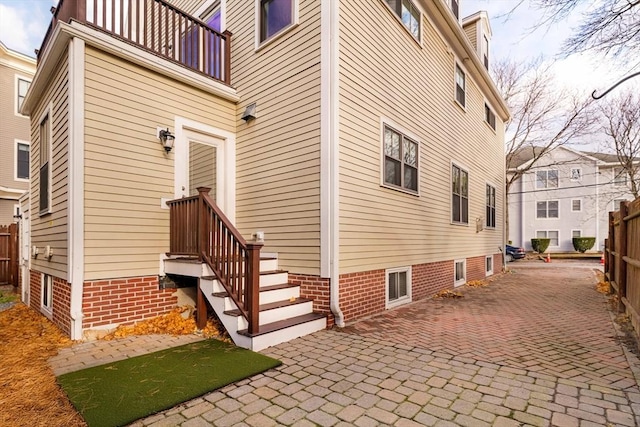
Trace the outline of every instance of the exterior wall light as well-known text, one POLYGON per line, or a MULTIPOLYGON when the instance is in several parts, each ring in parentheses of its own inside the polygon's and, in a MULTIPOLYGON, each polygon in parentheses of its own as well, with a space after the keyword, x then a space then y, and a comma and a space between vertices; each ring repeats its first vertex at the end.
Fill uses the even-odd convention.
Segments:
POLYGON ((170 132, 168 128, 165 130, 163 129, 159 130, 158 134, 158 138, 159 138, 167 154, 168 153, 172 150, 174 144, 175 136, 170 132))

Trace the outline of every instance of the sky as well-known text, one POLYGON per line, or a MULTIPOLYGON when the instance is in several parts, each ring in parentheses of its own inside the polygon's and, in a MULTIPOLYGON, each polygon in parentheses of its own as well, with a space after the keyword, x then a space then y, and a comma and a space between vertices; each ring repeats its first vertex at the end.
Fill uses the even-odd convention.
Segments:
MULTIPOLYGON (((480 10, 487 11, 491 20, 493 36, 491 42, 491 56, 495 59, 511 57, 522 61, 540 56, 548 60, 557 59, 554 68, 558 84, 589 93, 595 90, 601 92, 631 72, 640 70, 640 64, 622 66, 592 55, 574 55, 566 59, 558 59, 562 43, 571 33, 579 21, 581 12, 593 5, 593 0, 583 0, 580 7, 570 16, 570 21, 551 25, 538 25, 541 21, 541 13, 534 8, 529 7, 527 0, 508 17, 503 16, 520 0, 460 0, 461 16, 468 16, 480 10)), ((34 49, 39 48, 51 18, 50 8, 57 4, 57 0, 0 0, 0 40, 9 48, 34 57, 34 49)))

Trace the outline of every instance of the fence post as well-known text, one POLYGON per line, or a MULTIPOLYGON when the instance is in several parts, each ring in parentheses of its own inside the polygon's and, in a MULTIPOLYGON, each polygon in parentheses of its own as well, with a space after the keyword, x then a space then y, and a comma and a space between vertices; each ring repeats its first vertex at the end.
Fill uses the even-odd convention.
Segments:
POLYGON ((609 238, 605 238, 604 243, 603 253, 604 265, 604 273, 605 281, 608 281, 609 271, 609 261, 608 256, 610 248, 609 245, 609 238))
POLYGON ((259 292, 260 270, 260 250, 263 245, 260 243, 247 243, 247 253, 248 257, 247 272, 247 295, 248 327, 248 333, 251 334, 258 333, 259 329, 259 292))
MULTIPOLYGON (((204 196, 211 190, 211 188, 205 187, 198 187, 198 205, 197 209, 198 213, 198 221, 196 235, 198 240, 196 245, 198 249, 198 258, 200 262, 204 262, 204 255, 207 249, 208 235, 207 237, 208 231, 205 226, 206 222, 207 210, 204 196)), ((196 320, 197 326, 200 330, 206 326, 207 312, 206 303, 203 292, 200 286, 200 282, 201 278, 198 278, 198 285, 196 303, 196 320)))
POLYGON ((225 36, 224 59, 224 75, 223 82, 229 85, 231 84, 231 39, 232 33, 227 30, 222 34, 225 36))
POLYGON ((607 257, 609 268, 609 282, 611 283, 616 281, 616 276, 615 278, 616 270, 614 254, 616 247, 615 235, 614 216, 614 212, 609 212, 609 251, 607 257))
POLYGON ((19 253, 19 225, 16 223, 9 225, 9 255, 10 263, 9 267, 10 275, 9 282, 17 289, 19 285, 18 275, 19 253))
POLYGON ((619 260, 619 271, 617 275, 617 281, 619 288, 618 312, 625 312, 625 305, 623 299, 626 299, 627 269, 627 264, 624 259, 627 255, 627 223, 624 218, 628 215, 628 205, 626 201, 620 204, 619 219, 619 227, 620 227, 618 248, 617 252, 617 256, 619 260))

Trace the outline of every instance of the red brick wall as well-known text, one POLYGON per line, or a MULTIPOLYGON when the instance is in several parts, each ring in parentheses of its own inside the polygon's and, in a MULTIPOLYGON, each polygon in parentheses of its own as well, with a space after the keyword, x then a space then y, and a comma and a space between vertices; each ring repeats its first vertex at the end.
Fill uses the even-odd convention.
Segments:
POLYGON ((466 261, 466 280, 468 281, 481 280, 485 279, 486 275, 485 265, 486 261, 486 257, 484 255, 479 257, 467 258, 466 261))
POLYGON ((422 264, 412 266, 412 300, 417 300, 432 296, 441 290, 453 288, 454 278, 454 260, 422 264))
POLYGON ((143 319, 157 316, 166 313, 176 306, 177 300, 175 289, 159 289, 158 276, 126 278, 96 281, 88 281, 84 283, 82 308, 84 317, 83 322, 84 329, 113 324, 130 324, 143 319))
MULTIPOLYGON (((52 303, 52 321, 64 332, 70 336, 70 292, 71 288, 66 280, 52 276, 52 286, 53 290, 52 303)), ((41 299, 42 295, 41 291, 42 281, 41 272, 30 270, 29 304, 34 309, 40 312, 45 312, 41 309, 42 303, 41 299)))
POLYGON ((385 309, 385 270, 374 270, 372 271, 344 274, 339 276, 339 283, 340 293, 339 300, 341 311, 343 312, 345 323, 371 314, 380 312, 385 309))
POLYGON ((501 273, 503 268, 503 261, 502 254, 500 253, 498 254, 494 254, 493 257, 493 273, 496 274, 501 273))
POLYGON ((330 308, 330 280, 327 278, 321 278, 318 276, 289 273, 288 278, 288 283, 300 286, 300 296, 303 298, 313 299, 313 310, 317 312, 327 314, 327 327, 333 326, 335 320, 330 308))

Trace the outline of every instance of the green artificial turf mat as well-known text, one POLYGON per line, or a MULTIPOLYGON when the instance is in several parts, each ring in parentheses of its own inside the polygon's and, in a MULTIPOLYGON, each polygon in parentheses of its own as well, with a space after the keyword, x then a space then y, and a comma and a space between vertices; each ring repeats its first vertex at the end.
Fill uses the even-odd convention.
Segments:
POLYGON ((90 427, 108 426, 110 427, 124 425, 202 395, 216 389, 280 365, 281 361, 216 340, 206 340, 157 352, 61 375, 57 380, 74 406, 82 415, 90 427))

